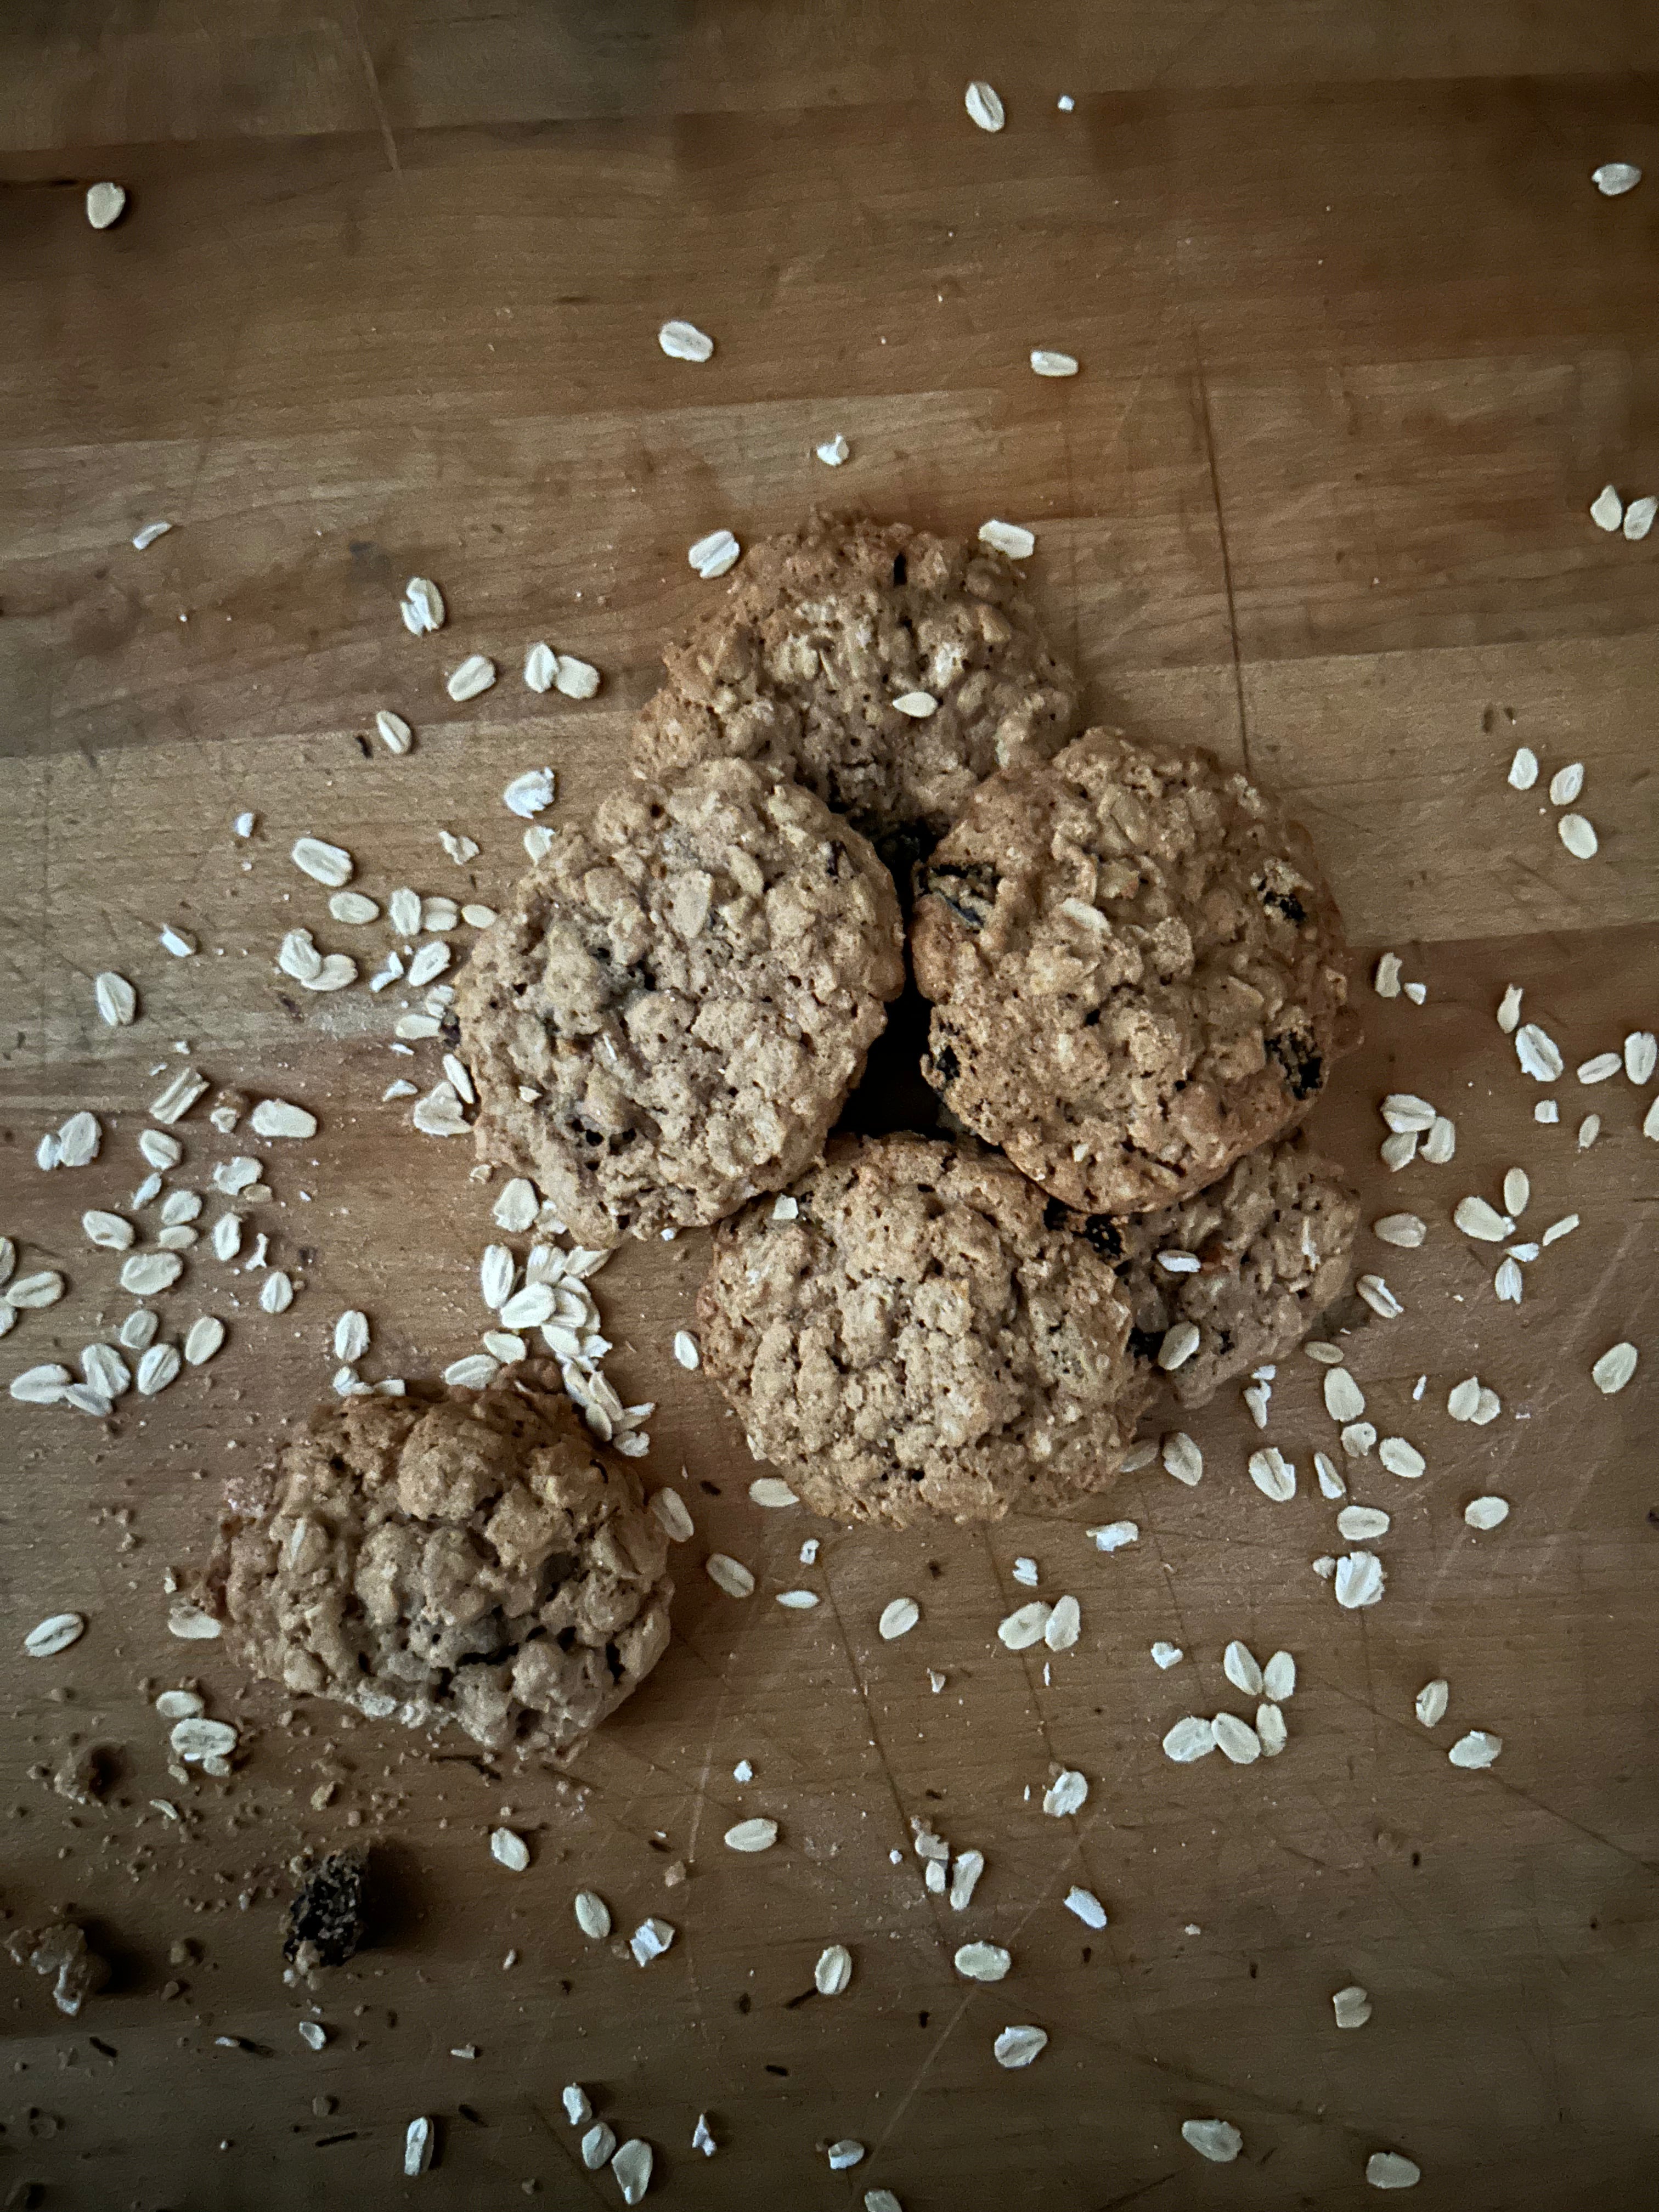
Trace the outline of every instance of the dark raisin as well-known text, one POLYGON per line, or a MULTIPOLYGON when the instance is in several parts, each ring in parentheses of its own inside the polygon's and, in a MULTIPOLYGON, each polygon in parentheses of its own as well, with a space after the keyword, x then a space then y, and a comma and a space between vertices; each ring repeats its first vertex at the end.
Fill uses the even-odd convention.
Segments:
POLYGON ((1139 1361, 1151 1361, 1155 1359, 1163 1340, 1163 1332, 1132 1328, 1128 1334, 1127 1347, 1131 1357, 1139 1361))
POLYGON ((847 848, 837 840, 832 840, 825 864, 826 874, 830 880, 840 880, 842 865, 847 857, 847 848))
POLYGON ((1118 1227, 1109 1216, 1100 1213, 1091 1213, 1081 1223, 1081 1232, 1093 1250, 1103 1260, 1115 1263, 1123 1256, 1123 1245, 1118 1227))
POLYGON ((1000 880, 995 869, 987 863, 937 863, 919 872, 917 881, 918 894, 937 896, 970 930, 980 931, 989 919, 995 904, 1000 880))
POLYGON ((902 586, 908 582, 908 562, 906 555, 901 551, 895 558, 892 566, 892 580, 895 586, 902 586))
POLYGON ((947 1042, 938 1047, 931 1055, 933 1066, 943 1084, 947 1086, 957 1079, 960 1073, 960 1064, 956 1054, 947 1042))
POLYGON ((288 1908, 284 1926, 283 1956, 293 1962, 304 1945, 308 1957, 322 1966, 336 1966, 349 1961, 362 1943, 366 1932, 363 1899, 367 1863, 367 1852, 357 1849, 329 1855, 309 1873, 288 1908))
POLYGON ((1069 1227, 1071 1220, 1071 1209, 1060 1199, 1051 1196, 1046 1201, 1042 1218, 1045 1229, 1054 1231, 1069 1227))
POLYGON ((1280 1066, 1287 1085, 1298 1101, 1313 1096, 1322 1086, 1324 1073, 1322 1058, 1310 1036, 1298 1031, 1288 1031, 1268 1040, 1267 1051, 1280 1066))

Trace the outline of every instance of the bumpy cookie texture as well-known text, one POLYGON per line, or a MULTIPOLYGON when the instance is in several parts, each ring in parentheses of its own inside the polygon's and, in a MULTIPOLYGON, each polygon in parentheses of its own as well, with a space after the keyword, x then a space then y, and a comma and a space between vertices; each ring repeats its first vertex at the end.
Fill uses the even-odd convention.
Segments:
POLYGON ((1222 1179, 1176 1206, 1130 1217, 1083 1216, 1050 1200, 1048 1219, 1068 1224, 1114 1266, 1132 1312, 1131 1353, 1185 1406, 1203 1405, 1222 1383, 1291 1351, 1344 1286, 1359 1215, 1359 1199, 1340 1169, 1296 1136, 1244 1156, 1222 1179), (1153 1364, 1166 1332, 1182 1321, 1197 1326, 1199 1347, 1180 1367, 1164 1376, 1153 1364), (1176 1272, 1163 1265, 1160 1255, 1199 1264, 1176 1272))
POLYGON ((534 1363, 480 1393, 458 1389, 437 1403, 366 1395, 322 1410, 248 1494, 232 1496, 210 1582, 233 1645, 251 1673, 420 1728, 453 1722, 488 1748, 570 1752, 640 1684, 667 1645, 672 1584, 664 1571, 667 1544, 627 1466, 592 1443, 558 1387, 556 1370, 534 1363))
POLYGON ((1201 750, 1157 755, 1110 731, 1093 730, 1047 763, 1000 774, 980 787, 955 829, 919 871, 911 951, 918 984, 934 1006, 925 1073, 955 1114, 1070 1207, 1116 1215, 1170 1204, 1221 1176, 1234 1159, 1291 1127, 1312 1105, 1335 1054, 1352 1042, 1340 918, 1303 833, 1246 781, 1201 750))
POLYGON ((696 766, 672 784, 635 786, 607 799, 587 825, 562 830, 475 952, 458 994, 462 1048, 479 1093, 478 1146, 483 1158, 536 1179, 562 1218, 590 1247, 714 1222, 758 1193, 783 1186, 816 1157, 903 981, 901 925, 893 882, 865 840, 813 796, 743 762, 717 761, 696 766))
POLYGON ((635 772, 655 777, 694 761, 723 756, 751 759, 805 784, 878 841, 911 824, 934 836, 954 819, 976 782, 996 768, 1053 753, 1078 727, 1079 684, 1043 642, 1014 571, 1000 554, 891 524, 853 517, 816 516, 801 532, 753 547, 727 593, 685 642, 665 653, 667 681, 643 713, 633 744, 635 772), (920 719, 892 703, 916 693, 938 703, 920 719))
POLYGON ((717 1231, 713 1263, 697 1303, 703 1366, 741 1417, 752 1454, 776 1467, 810 1508, 841 1520, 902 1526, 938 1515, 962 1522, 998 1520, 1009 1510, 1059 1511, 1104 1486, 1118 1466, 1147 1389, 1125 1355, 1130 1316, 1111 1268, 1069 1229, 1045 1225, 1043 1195, 1000 1157, 969 1139, 951 1144, 902 1134, 834 1142, 824 1162, 780 1200, 756 1203, 717 1231))

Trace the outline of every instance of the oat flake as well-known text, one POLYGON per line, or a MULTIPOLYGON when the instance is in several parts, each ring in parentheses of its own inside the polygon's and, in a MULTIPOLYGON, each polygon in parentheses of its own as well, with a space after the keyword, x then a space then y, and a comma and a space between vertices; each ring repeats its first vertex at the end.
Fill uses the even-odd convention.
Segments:
POLYGON ((1014 561, 1022 561, 1030 558, 1035 552, 1036 535, 1028 528, 994 519, 982 523, 977 533, 980 543, 1014 561))
POLYGON ((1046 1629, 1052 1609, 1046 1601, 1038 1600, 1021 1607, 1003 1620, 996 1631, 1000 1640, 1008 1650, 1016 1651, 1030 1648, 1041 1640, 1046 1629))
POLYGON ((902 1597, 892 1601, 884 1608, 878 1621, 878 1633, 884 1641, 895 1640, 910 1632, 917 1625, 921 1617, 921 1609, 914 1598, 902 1597))
POLYGON ((1364 2176, 1370 2185, 1380 2190, 1413 2187, 1421 2179, 1421 2170, 1415 2162, 1402 2154, 1390 2151, 1380 2151, 1372 2154, 1368 2160, 1364 2176))
POLYGON ((993 2052, 998 2065, 1009 2069, 1022 2069, 1030 2064, 1046 2046, 1049 2039, 1046 2031, 1031 2025, 1006 2027, 994 2040, 993 2052))
POLYGON ((1586 817, 1576 812, 1569 812, 1559 817, 1557 826, 1561 842, 1573 857, 1584 860, 1595 856, 1599 849, 1599 839, 1593 825, 1586 817))
POLYGON ((1339 2029, 1352 2030, 1363 2027, 1371 2018, 1372 2009, 1368 1993, 1361 1985, 1353 1984, 1334 1992, 1332 1998, 1335 2023, 1339 2029))
POLYGON ((755 1587, 755 1576, 746 1566, 726 1554, 716 1553, 710 1555, 705 1564, 705 1570, 710 1579, 727 1595, 741 1599, 751 1595, 755 1587))
POLYGON ((967 112, 976 125, 983 131, 993 133, 1000 131, 1005 127, 1006 115, 1003 103, 993 87, 986 81, 975 80, 969 83, 964 98, 967 112))
POLYGON ((730 530, 722 528, 709 533, 697 541, 689 549, 688 561, 702 579, 707 580, 715 580, 729 572, 739 557, 741 550, 739 542, 730 530))
POLYGON ((1269 1447, 1249 1455, 1249 1471, 1252 1480, 1261 1492, 1274 1503, 1286 1503, 1296 1495, 1296 1474, 1294 1467, 1276 1447, 1269 1447))
POLYGON ((691 322, 672 319, 661 325, 658 333, 658 341, 663 353, 672 359, 694 363, 704 363, 713 357, 714 341, 691 322))
POLYGON ((1051 1784, 1042 1797, 1042 1809, 1045 1814, 1057 1818, 1068 1817, 1079 1812, 1087 1799, 1090 1786, 1086 1778, 1076 1770, 1064 1770, 1051 1784))
POLYGON ((1436 1678, 1425 1684, 1417 1695, 1414 1704, 1415 1717, 1424 1727, 1432 1729, 1444 1718, 1449 1705, 1449 1685, 1443 1678, 1436 1678))
POLYGON ((1385 1576, 1382 1563, 1373 1553, 1362 1550, 1348 1553, 1337 1561, 1334 1572, 1334 1590, 1338 1604, 1346 1609, 1360 1609, 1378 1602, 1383 1594, 1385 1576))
POLYGON ((1175 1431, 1165 1434, 1161 1442, 1160 1449, 1163 1467, 1174 1478, 1188 1486, 1194 1486, 1200 1480, 1203 1472, 1203 1454, 1196 1442, 1185 1432, 1175 1431))
POLYGON ((1614 1395, 1623 1389, 1634 1375, 1638 1361, 1638 1348, 1632 1341, 1623 1340, 1613 1345, 1596 1360, 1590 1372, 1597 1389, 1606 1395, 1614 1395))
POLYGON ((960 1946, 954 1954, 953 1963, 957 1972, 968 1980, 986 1984, 998 1983, 1006 1976, 1012 1963, 1011 1954, 1003 1947, 986 1942, 975 1942, 960 1946))
POLYGON ((1217 1748, 1213 1721, 1196 1716, 1187 1716, 1177 1721, 1166 1733, 1162 1741, 1162 1747, 1166 1756, 1177 1764, 1193 1763, 1217 1748))
POLYGON ((1226 2120, 1219 2118, 1200 2118, 1183 2121, 1181 2130, 1183 2140, 1202 2157, 1214 2163, 1231 2163, 1237 2158, 1243 2148, 1243 2137, 1237 2128, 1226 2120))
POLYGON ((1226 1645, 1223 1657, 1223 1669, 1227 1680, 1243 1693, 1254 1697, 1261 1695, 1263 1686, 1263 1674, 1260 1664, 1242 1641, 1235 1639, 1226 1645))

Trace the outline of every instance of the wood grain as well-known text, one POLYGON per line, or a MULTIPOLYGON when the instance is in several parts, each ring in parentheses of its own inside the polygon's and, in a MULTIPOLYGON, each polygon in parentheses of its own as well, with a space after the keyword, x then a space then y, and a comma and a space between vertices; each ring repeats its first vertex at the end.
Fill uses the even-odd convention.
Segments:
POLYGON ((245 1148, 269 1157, 271 1198, 249 1218, 301 1294, 281 1320, 258 1312, 257 1277, 192 1255, 170 1334, 200 1310, 230 1325, 224 1353, 106 1424, 3 1401, 6 1649, 46 1612, 84 1610, 88 1637, 63 1659, 5 1662, 5 1932, 71 1906, 117 1963, 78 2023, 9 1966, 12 2090, 0 2105, 5 2185, 38 2180, 50 2205, 264 2208, 398 2202, 404 2125, 441 2121, 435 2205, 615 2203, 613 2183, 583 2173, 557 2093, 589 2085, 605 2118, 658 2146, 653 2200, 690 2207, 854 2203, 890 2186, 908 2211, 1359 2206, 1366 2155, 1407 2150, 1425 2171, 1413 2203, 1499 2212, 1643 2203, 1655 2109, 1652 1242, 1659 1155, 1638 1133, 1650 1091, 1570 1072, 1656 1016, 1656 536, 1642 545, 1590 525, 1589 501, 1659 485, 1658 145, 1651 16, 1609 1, 1526 6, 538 5, 15 8, 0 25, 0 1230, 72 1288, 11 1332, 0 1374, 67 1352, 114 1326, 116 1264, 84 1244, 86 1206, 125 1204, 146 1104, 188 1054, 214 1081, 313 1104, 313 1142, 283 1146, 189 1121, 183 1181, 245 1148), (1256 1437, 1236 1398, 1187 1423, 1206 1454, 1196 1490, 1153 1468, 1111 1489, 1097 1516, 1134 1518, 1139 1545, 1102 1557, 1077 1522, 875 1538, 763 1511, 746 1497, 753 1468, 714 1395, 674 1364, 703 1239, 629 1249, 599 1279, 629 1397, 657 1400, 651 1480, 684 1486, 698 1519, 677 1561, 676 1643, 647 1685, 564 1778, 497 1770, 252 1687, 213 1649, 167 1637, 168 1571, 199 1561, 226 1475, 280 1442, 327 1385, 335 1315, 360 1306, 374 1323, 369 1372, 427 1376, 472 1346, 490 1192, 382 1099, 395 1006, 289 990, 271 964, 284 929, 370 960, 284 856, 297 834, 337 837, 361 884, 498 900, 522 860, 500 788, 530 764, 556 765, 562 811, 611 787, 659 641, 708 596, 684 562, 696 536, 727 524, 748 542, 830 498, 968 532, 993 514, 1037 531, 1032 586, 1103 717, 1247 763, 1314 830, 1366 960, 1385 945, 1429 988, 1423 1008, 1361 992, 1365 1045, 1344 1061, 1314 1123, 1357 1175, 1366 1217, 1410 1206, 1431 1223, 1419 1253, 1361 1239, 1407 1310, 1389 1326, 1352 1304, 1351 1363, 1384 1431, 1419 1443, 1419 1484, 1350 1468, 1353 1495, 1392 1514, 1388 1595, 1358 1617, 1311 1572, 1340 1547, 1310 1457, 1331 1437, 1305 1360, 1281 1366, 1271 1432, 1298 1464, 1297 1498, 1270 1507, 1248 1483, 1256 1437), (314 2057, 277 1969, 295 1851, 356 1834, 374 1842, 387 1905, 378 1942, 322 1995, 332 2041, 314 2057), (1163 1730, 1239 1702, 1219 1656, 1232 1635, 1297 1655, 1290 1746, 1278 1762, 1176 1769, 1163 1730), (1495 1254, 1451 1227, 1463 1193, 1534 1178, 1525 1232, 1574 1211, 1581 1225, 1528 1270, 1518 1309, 1494 1300, 1495 1254), (233 1784, 179 1786, 148 1699, 188 1678, 243 1723, 250 1754, 233 1784), (1074 1592, 1085 1634, 1045 1678, 995 1643, 1018 1555, 1074 1592), (1583 763, 1601 851, 1591 863, 1560 848, 1543 791, 1507 788, 1516 744, 1583 763), (1455 1162, 1392 1176, 1376 1152, 1388 1090, 1417 1090, 1456 1116, 1455 1162), (569 1915, 576 1887, 674 1922, 674 1949, 643 1973, 569 1915), (1560 1124, 1532 1118, 1536 1088, 1491 1018, 1504 985, 1561 1042, 1560 1124), (909 1854, 914 1817, 988 1867, 971 1911, 930 1899, 909 1854), (597 700, 535 698, 516 671, 532 640, 595 661, 597 700), (76 1807, 43 1779, 74 1740, 119 1748, 103 1807, 76 1807), (93 1167, 41 1174, 41 1131, 89 1104, 105 1121, 93 1167), (404 579, 436 575, 453 611, 438 640, 410 641, 396 616, 404 579), (1182 2142, 1181 2122, 1223 2114, 1246 2149, 1224 2174, 1182 2142), (1484 1431, 1451 1423, 1448 1389, 1478 1370, 1504 1411, 1484 1431), (1000 1989, 956 1976, 969 1936, 1004 1942, 1017 1963, 1000 1989), (694 317, 719 349, 706 368, 666 362, 665 316, 694 317), (1001 2074, 989 2046, 1009 2021, 1052 2041, 1027 2074, 1001 2074), (129 1031, 97 1019, 92 978, 115 968, 138 985, 129 1031), (1621 1397, 1594 1391, 1595 1356, 1629 1336, 1645 1366, 1621 1397), (480 701, 453 707, 441 678, 468 651, 501 664, 480 701), (1090 1779, 1084 1812, 1065 1823, 1037 1808, 1054 1763, 1090 1779), (782 1841, 744 1860, 719 1838, 744 1813, 780 1820, 782 1841), (81 195, 100 175, 133 198, 124 221, 93 234, 81 195), (1504 1739, 1498 1765, 1457 1773, 1446 1747, 1483 1725, 1504 1739), (855 1975, 842 1997, 809 1995, 819 1950, 843 1942, 855 1975), (493 1864, 489 1829, 508 1818, 532 1840, 532 1869, 493 1864), (1655 174, 1607 203, 1587 172, 1613 156, 1655 174), (368 734, 381 706, 404 714, 416 750, 394 760, 368 734), (723 1548, 756 1569, 740 1604, 702 1571, 723 1548), (996 137, 961 106, 971 75, 1007 102, 996 137), (1372 2021, 1334 2029, 1331 1992, 1370 1990, 1372 2021), (1081 1881, 1107 1901, 1092 1936, 1060 1905, 1081 1881), (1462 1505, 1495 1490, 1515 1508, 1486 1536, 1462 1505), (1036 344, 1083 362, 1066 385, 1026 367, 1036 344), (1413 1717, 1421 1683, 1452 1686, 1432 1735, 1413 1717), (915 1595, 922 1625, 885 1644, 890 1597, 915 1595), (854 2136, 869 2154, 832 2177, 822 2146, 854 2136), (838 428, 854 449, 834 476, 811 457, 838 428), (793 1616, 771 1601, 809 1583, 824 1601, 793 1616), (482 849, 458 869, 437 842, 465 830, 482 849), (161 950, 166 923, 200 940, 198 957, 161 950), (1170 1638, 1188 1658, 1166 1676, 1147 1648, 1170 1638), (700 2110, 722 2143, 711 2161, 690 2134, 700 2110))

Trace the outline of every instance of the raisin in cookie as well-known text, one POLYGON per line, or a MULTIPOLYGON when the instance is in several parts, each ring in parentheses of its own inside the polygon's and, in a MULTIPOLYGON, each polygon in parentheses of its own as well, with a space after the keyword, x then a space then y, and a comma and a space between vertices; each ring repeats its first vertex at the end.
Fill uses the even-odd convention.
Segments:
POLYGON ((247 1492, 232 1498, 209 1584, 233 1646, 252 1674, 420 1728, 453 1721, 489 1748, 571 1752, 634 1690, 663 1653, 670 1635, 666 1542, 629 1468, 592 1441, 557 1384, 556 1370, 532 1364, 480 1393, 459 1389, 438 1402, 366 1395, 324 1409, 247 1492))
POLYGON ((642 714, 633 744, 635 772, 653 777, 711 756, 751 758, 806 785, 878 842, 908 829, 933 837, 953 820, 975 783, 997 767, 1052 753, 1078 727, 1079 686, 1043 642, 1012 567, 994 551, 865 519, 817 516, 803 531, 755 547, 720 605, 665 657, 667 681, 642 714))
POLYGON ((1285 1354, 1301 1341, 1319 1314, 1336 1298, 1346 1279, 1359 1214, 1358 1197, 1340 1168, 1312 1150, 1300 1133, 1246 1155, 1220 1180, 1173 1207, 1119 1218, 1078 1215, 1051 1200, 1046 1218, 1069 1224, 1114 1265, 1133 1319, 1129 1349, 1151 1373, 1166 1380, 1182 1404, 1200 1406, 1226 1381, 1285 1354), (1196 1332, 1175 1366, 1161 1371, 1155 1364, 1169 1332, 1182 1322, 1196 1332))
POLYGON ((757 1194, 783 1186, 816 1157, 903 981, 901 926, 894 884, 867 843, 811 793, 743 762, 702 763, 670 784, 633 786, 607 799, 587 824, 562 830, 476 951, 458 995, 462 1049, 480 1097, 477 1139, 481 1157, 534 1178, 564 1221, 590 1247, 712 1223, 757 1194))
POLYGON ((703 1366, 742 1419, 752 1454, 776 1467, 810 1508, 841 1520, 902 1526, 937 1515, 962 1522, 998 1520, 1009 1510, 1059 1511, 1104 1486, 1119 1464, 1149 1387, 1125 1355, 1130 1316, 1112 1270, 1079 1236, 1045 1225, 1043 1195, 1004 1159, 970 1138, 951 1144, 902 1134, 833 1142, 824 1162, 779 1199, 753 1204, 716 1231, 714 1259, 697 1304, 703 1366))
POLYGON ((1336 1054, 1351 1042, 1340 917, 1303 834, 1244 779, 1200 750, 1157 755, 1110 731, 1091 730, 1048 763, 1006 771, 986 781, 918 876, 912 951, 917 983, 934 1005, 925 1073, 957 1115, 1068 1206, 1115 1215, 1170 1204, 1221 1176, 1234 1159, 1286 1130, 1307 1112, 1336 1054))

